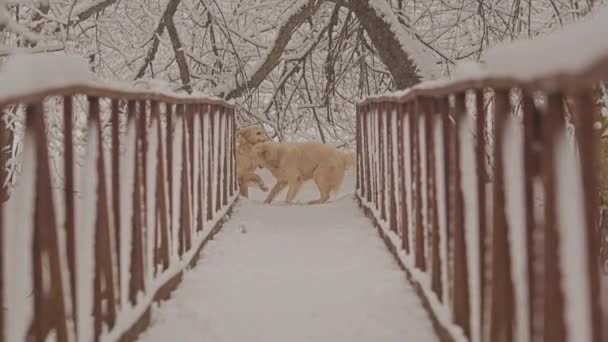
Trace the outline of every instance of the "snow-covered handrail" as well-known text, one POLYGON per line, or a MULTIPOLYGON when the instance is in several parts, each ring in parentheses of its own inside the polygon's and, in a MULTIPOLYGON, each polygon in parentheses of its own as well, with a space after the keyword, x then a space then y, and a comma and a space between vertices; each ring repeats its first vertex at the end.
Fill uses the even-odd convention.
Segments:
POLYGON ((369 97, 361 101, 361 104, 375 102, 390 101, 406 102, 418 96, 440 97, 462 91, 487 87, 498 89, 511 87, 516 84, 531 91, 538 89, 545 91, 575 91, 607 79, 608 71, 608 44, 606 44, 606 35, 608 31, 608 6, 591 14, 582 21, 565 27, 549 35, 526 40, 520 40, 495 47, 486 52, 482 63, 465 62, 457 66, 454 77, 448 80, 427 81, 405 90, 387 94, 369 97))
MULTIPOLYGON (((597 104, 596 84, 608 80, 608 47, 605 43, 577 44, 574 54, 583 53, 573 62, 560 57, 555 66, 521 67, 515 60, 535 62, 545 47, 556 48, 562 40, 550 38, 533 44, 516 43, 517 54, 504 47, 500 56, 486 59, 486 66, 465 77, 445 82, 427 82, 400 93, 369 98, 359 103, 357 110, 357 196, 365 210, 375 221, 389 245, 420 290, 421 295, 448 341, 534 341, 603 342, 608 338, 602 330, 608 323, 608 304, 601 294, 600 266, 608 247, 605 241, 608 233, 597 230, 599 214, 597 176, 597 146, 599 135, 593 124, 601 110, 597 104), (502 64, 491 58, 511 58, 516 65, 502 64)), ((575 39, 604 39, 608 29, 590 36, 595 24, 583 23, 575 39)), ((602 12, 600 26, 608 25, 608 12, 602 12)), ((544 54, 566 51, 564 47, 544 54)))
POLYGON ((28 55, 20 55, 13 57, 0 66, 0 105, 33 101, 38 101, 48 96, 57 96, 84 93, 88 95, 126 100, 149 100, 187 104, 203 103, 221 105, 232 109, 233 105, 218 98, 196 94, 182 94, 169 91, 159 81, 151 81, 143 84, 145 88, 140 87, 136 84, 116 81, 108 82, 96 79, 94 75, 90 72, 88 63, 80 57, 42 54, 32 54, 28 55))
MULTIPOLYGON (((132 340, 149 324, 151 304, 167 297, 179 282, 185 269, 196 261, 200 249, 217 231, 237 198, 234 147, 235 122, 233 106, 216 99, 103 86, 89 79, 86 65, 74 59, 50 57, 53 62, 24 56, 30 63, 6 63, 0 71, 0 108, 5 119, 23 114, 23 135, 3 128, 0 134, 14 134, 21 147, 12 165, 21 165, 18 178, 0 212, 0 302, 4 309, 0 311, 0 341, 42 341, 53 338, 57 341, 105 341, 132 340)), ((1 163, 5 165, 7 154, 3 151, 1 163)))

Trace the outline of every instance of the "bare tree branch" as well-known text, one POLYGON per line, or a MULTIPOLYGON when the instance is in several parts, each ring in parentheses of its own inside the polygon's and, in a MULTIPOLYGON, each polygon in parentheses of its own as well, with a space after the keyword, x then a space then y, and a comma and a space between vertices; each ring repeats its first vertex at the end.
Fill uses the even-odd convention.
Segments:
POLYGON ((167 5, 163 14, 151 38, 152 44, 148 50, 146 57, 143 62, 135 76, 134 79, 138 79, 144 76, 146 70, 151 63, 154 59, 159 47, 160 43, 160 37, 165 29, 166 24, 168 21, 172 21, 172 19, 177 10, 177 8, 181 0, 170 0, 167 5))
POLYGON ((286 19, 284 23, 279 29, 271 49, 266 53, 265 57, 254 72, 244 83, 236 85, 235 88, 225 92, 220 92, 218 95, 227 99, 233 99, 241 96, 245 89, 250 89, 259 86, 265 78, 277 65, 284 50, 292 36, 293 32, 319 9, 321 3, 316 0, 309 0, 306 4, 296 11, 295 11, 286 19))
POLYGON ((188 93, 192 93, 192 87, 190 83, 190 72, 188 64, 185 55, 181 40, 180 39, 179 34, 176 28, 172 17, 169 17, 166 23, 166 28, 170 38, 171 42, 175 55, 178 66, 183 87, 188 93))

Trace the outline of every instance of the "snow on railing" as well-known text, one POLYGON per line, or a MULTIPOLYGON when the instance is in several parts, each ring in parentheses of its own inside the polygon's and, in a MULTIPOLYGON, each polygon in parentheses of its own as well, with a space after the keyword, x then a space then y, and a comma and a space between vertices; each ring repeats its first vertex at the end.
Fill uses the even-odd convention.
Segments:
POLYGON ((597 229, 599 219, 597 153, 598 131, 594 129, 595 116, 601 111, 596 105, 597 83, 608 80, 608 50, 603 42, 590 48, 581 47, 584 40, 601 24, 608 33, 608 12, 604 12, 596 24, 584 23, 574 29, 577 36, 565 33, 566 42, 576 38, 578 45, 554 50, 561 40, 554 38, 537 40, 537 46, 526 56, 528 44, 517 44, 518 54, 503 47, 501 56, 536 63, 545 42, 553 49, 549 53, 594 53, 580 58, 569 68, 567 59, 559 58, 563 69, 544 66, 537 69, 501 63, 494 75, 491 60, 484 66, 475 66, 476 73, 453 81, 424 83, 398 94, 368 98, 358 105, 357 198, 378 225, 383 236, 416 285, 446 338, 457 341, 520 342, 536 341, 603 342, 608 338, 603 328, 608 326, 606 281, 602 282, 600 266, 600 241, 606 242, 606 233, 597 229), (576 128, 573 136, 566 127, 570 124, 576 128), (487 141, 489 128, 493 141, 487 141))
MULTIPOLYGON (((23 56, 5 64, 0 72, 0 105, 5 121, 7 116, 24 111, 23 133, 20 139, 21 151, 11 165, 20 165, 20 171, 0 214, 0 301, 5 309, 0 311, 0 341, 105 341, 132 340, 150 323, 151 307, 154 302, 167 298, 180 281, 186 268, 196 262, 200 249, 217 231, 237 198, 233 139, 235 132, 234 107, 217 99, 139 90, 100 84, 88 76, 86 64, 74 58, 45 56, 23 56), (57 121, 61 132, 57 136, 57 121)), ((2 128, 0 134, 11 132, 2 128)), ((7 158, 3 152, 3 166, 7 158)))

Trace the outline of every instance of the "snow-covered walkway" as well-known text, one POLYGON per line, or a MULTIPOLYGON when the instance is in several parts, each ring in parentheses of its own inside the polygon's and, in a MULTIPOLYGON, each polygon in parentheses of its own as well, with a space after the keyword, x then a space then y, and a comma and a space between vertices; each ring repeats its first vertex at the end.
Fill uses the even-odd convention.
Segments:
MULTIPOLYGON (((187 274, 173 297, 154 311, 151 327, 140 337, 140 341, 219 342, 279 342, 317 341, 321 342, 356 341, 368 342, 409 341, 416 342, 437 341, 430 320, 419 299, 407 281, 405 274, 393 259, 370 222, 358 208, 352 196, 354 176, 350 175, 345 182, 343 192, 328 204, 316 206, 286 206, 279 203, 270 206, 261 204, 263 194, 254 191, 250 200, 243 199, 237 206, 232 218, 214 240, 206 246, 196 267, 187 274)), ((313 183, 305 185, 299 198, 302 202, 318 195, 313 183)))

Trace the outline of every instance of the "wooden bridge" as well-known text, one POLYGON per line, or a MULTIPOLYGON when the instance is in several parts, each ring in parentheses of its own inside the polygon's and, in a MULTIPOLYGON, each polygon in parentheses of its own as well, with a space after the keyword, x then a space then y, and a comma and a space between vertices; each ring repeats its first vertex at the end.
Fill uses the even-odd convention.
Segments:
MULTIPOLYGON (((401 94, 365 99, 357 108, 357 164, 353 196, 345 196, 326 206, 264 206, 254 200, 237 201, 234 160, 235 109, 230 104, 210 98, 141 91, 66 76, 55 83, 10 86, 5 75, 34 72, 20 64, 4 64, 0 97, 4 127, 0 141, 11 148, 2 152, 3 179, 8 179, 0 223, 0 303, 0 340, 5 341, 134 341, 150 325, 141 340, 165 339, 222 341, 251 340, 395 340, 603 342, 608 336, 607 280, 600 267, 606 259, 606 229, 600 229, 600 204, 598 194, 598 132, 595 128, 597 85, 608 79, 608 55, 603 55, 578 68, 518 77, 518 70, 485 71, 472 77, 446 82, 424 83, 401 94), (397 269, 387 254, 380 253, 376 229, 403 271, 397 269), (227 227, 198 264, 200 252, 228 220, 227 227), (192 315, 181 316, 174 308, 188 308, 192 315)), ((65 68, 73 68, 74 60, 66 60, 65 68)))

